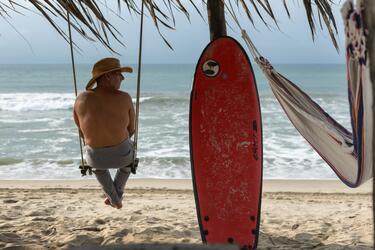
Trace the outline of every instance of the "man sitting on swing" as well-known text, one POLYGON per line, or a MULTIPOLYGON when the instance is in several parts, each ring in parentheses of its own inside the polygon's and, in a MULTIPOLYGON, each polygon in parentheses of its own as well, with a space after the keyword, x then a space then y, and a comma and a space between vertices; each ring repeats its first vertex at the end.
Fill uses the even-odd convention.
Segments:
POLYGON ((92 78, 88 83, 85 91, 78 96, 74 105, 74 119, 85 142, 86 158, 88 165, 94 169, 95 176, 101 185, 107 197, 105 204, 110 205, 115 208, 120 209, 122 206, 122 198, 125 186, 131 172, 131 167, 133 163, 133 142, 129 139, 135 133, 135 115, 132 100, 129 94, 119 90, 121 83, 124 79, 122 72, 132 72, 132 68, 128 67, 121 67, 118 59, 114 58, 105 58, 94 64, 92 71, 92 78), (114 180, 112 180, 109 169, 117 169, 114 180), (96 82, 96 88, 93 87, 96 82))

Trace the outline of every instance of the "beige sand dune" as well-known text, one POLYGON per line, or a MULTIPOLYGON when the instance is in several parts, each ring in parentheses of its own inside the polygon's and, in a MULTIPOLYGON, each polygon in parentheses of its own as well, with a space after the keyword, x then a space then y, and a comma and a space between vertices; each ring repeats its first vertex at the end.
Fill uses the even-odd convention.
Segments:
MULTIPOLYGON (((189 180, 132 180, 129 184, 122 210, 117 210, 103 204, 104 196, 94 180, 82 181, 0 181, 0 248, 19 249, 35 249, 52 248, 65 249, 74 247, 92 249, 101 247, 104 249, 128 247, 125 249, 198 249, 201 242, 196 216, 194 197, 189 180), (156 243, 169 245, 138 245, 156 243)), ((372 217, 371 182, 358 189, 347 189, 338 182, 274 181, 265 181, 262 205, 261 232, 258 249, 372 249, 372 217), (318 190, 326 190, 327 192, 315 192, 318 190), (328 192, 328 187, 333 191, 328 192)), ((225 246, 214 246, 210 249, 226 249, 225 246)))

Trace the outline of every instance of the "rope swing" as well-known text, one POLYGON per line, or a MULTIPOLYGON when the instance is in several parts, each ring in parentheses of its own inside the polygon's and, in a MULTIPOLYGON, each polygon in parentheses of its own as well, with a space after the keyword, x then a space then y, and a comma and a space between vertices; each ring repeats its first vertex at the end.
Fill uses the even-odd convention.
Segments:
MULTIPOLYGON (((139 122, 139 114, 140 92, 141 73, 142 59, 142 55, 143 33, 143 28, 144 6, 144 1, 142 1, 141 8, 140 34, 139 43, 138 63, 137 82, 136 105, 135 123, 134 140, 134 146, 133 163, 131 166, 131 172, 136 175, 136 170, 138 166, 139 159, 137 157, 139 122)), ((70 12, 68 7, 67 14, 68 29, 70 49, 72 70, 73 76, 74 87, 75 97, 77 97, 78 93, 77 88, 76 73, 73 46, 71 30, 70 12)), ((81 171, 82 176, 85 176, 87 171, 89 171, 89 174, 92 175, 92 168, 85 164, 83 153, 83 146, 85 145, 82 139, 79 128, 78 127, 79 144, 80 146, 81 164, 79 168, 81 171)))
POLYGON ((144 1, 142 1, 141 8, 141 14, 140 29, 139 46, 138 63, 137 80, 137 84, 136 105, 136 111, 135 124, 134 145, 133 164, 131 170, 132 174, 136 174, 136 170, 138 165, 139 160, 137 157, 138 134, 139 128, 138 130, 139 120, 139 112, 140 92, 141 73, 142 59, 142 54, 143 34, 143 27, 144 7, 144 1))
MULTIPOLYGON (((71 61, 73 76, 74 88, 75 96, 76 98, 78 94, 77 87, 76 74, 74 57, 73 46, 71 30, 70 13, 68 8, 67 15, 68 29, 69 37, 70 51, 71 57, 71 61)), ((81 171, 82 176, 86 175, 86 172, 89 171, 89 174, 92 175, 92 168, 85 164, 83 154, 83 148, 84 142, 81 137, 79 127, 78 129, 78 133, 80 149, 81 163, 82 164, 78 167, 81 171)))

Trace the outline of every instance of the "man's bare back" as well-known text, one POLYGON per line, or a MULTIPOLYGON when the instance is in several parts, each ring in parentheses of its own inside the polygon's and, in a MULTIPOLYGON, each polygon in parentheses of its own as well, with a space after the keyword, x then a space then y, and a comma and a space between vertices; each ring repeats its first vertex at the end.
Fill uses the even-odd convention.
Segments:
POLYGON ((85 141, 85 143, 93 147, 103 147, 116 145, 128 138, 134 133, 134 111, 131 97, 126 93, 118 90, 97 89, 90 91, 86 91, 79 95, 74 106, 74 112, 85 141))
POLYGON ((103 87, 100 85, 93 90, 89 90, 82 93, 77 97, 74 107, 74 118, 77 125, 79 127, 86 144, 96 148, 117 145, 134 134, 134 108, 131 98, 129 94, 118 89, 116 84, 120 84, 123 79, 123 77, 120 72, 113 72, 105 80, 109 82, 103 87))

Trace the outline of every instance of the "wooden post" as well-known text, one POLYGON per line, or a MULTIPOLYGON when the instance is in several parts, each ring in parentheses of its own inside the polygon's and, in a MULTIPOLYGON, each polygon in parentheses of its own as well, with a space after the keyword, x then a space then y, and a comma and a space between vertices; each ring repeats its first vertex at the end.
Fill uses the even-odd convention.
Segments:
MULTIPOLYGON (((364 7, 365 23, 369 32, 368 31, 367 45, 366 45, 369 57, 370 67, 370 76, 372 84, 372 92, 375 93, 375 0, 364 0, 363 3, 364 7)), ((375 241, 375 204, 375 196, 374 192, 375 188, 375 182, 373 178, 373 191, 372 195, 373 201, 373 231, 374 243, 375 241)), ((375 106, 373 106, 373 117, 375 120, 375 106)), ((375 149, 375 139, 373 134, 373 149, 375 149)), ((373 162, 375 162, 375 152, 373 152, 373 162)), ((375 167, 373 164, 373 175, 375 172, 375 167)))
POLYGON ((210 39, 211 41, 221 36, 223 36, 227 35, 226 28, 225 16, 224 11, 224 0, 208 0, 207 3, 208 20, 209 24, 210 34, 210 39))

